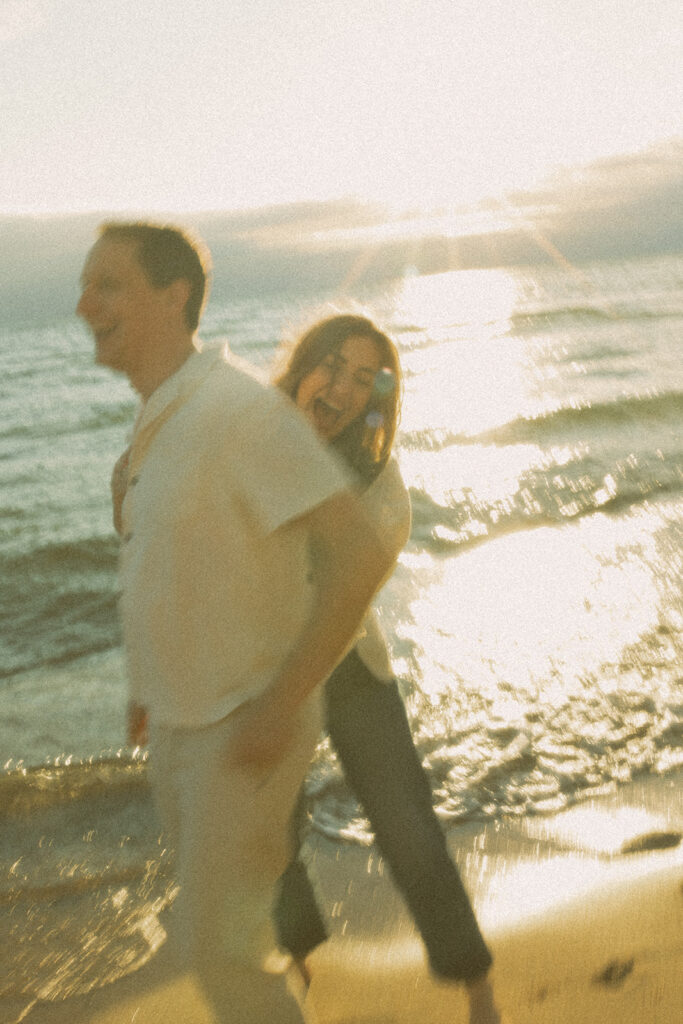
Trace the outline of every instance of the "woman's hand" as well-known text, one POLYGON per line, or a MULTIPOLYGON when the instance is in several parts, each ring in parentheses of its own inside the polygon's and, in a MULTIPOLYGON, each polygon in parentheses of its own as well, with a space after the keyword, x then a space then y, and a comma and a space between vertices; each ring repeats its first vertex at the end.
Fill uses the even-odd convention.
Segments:
POLYGON ((145 746, 148 742, 148 713, 145 707, 136 703, 131 701, 128 706, 127 713, 127 736, 129 745, 133 747, 145 746))

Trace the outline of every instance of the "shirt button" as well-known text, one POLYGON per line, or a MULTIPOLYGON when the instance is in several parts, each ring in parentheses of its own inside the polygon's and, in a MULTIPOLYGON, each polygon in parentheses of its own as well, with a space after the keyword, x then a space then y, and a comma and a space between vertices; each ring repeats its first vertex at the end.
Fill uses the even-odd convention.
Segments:
POLYGON ((128 482, 128 486, 130 487, 135 486, 138 484, 140 477, 139 475, 134 475, 128 482))
POLYGON ((133 536, 133 532, 129 532, 123 536, 123 542, 127 544, 128 543, 132 540, 133 536))

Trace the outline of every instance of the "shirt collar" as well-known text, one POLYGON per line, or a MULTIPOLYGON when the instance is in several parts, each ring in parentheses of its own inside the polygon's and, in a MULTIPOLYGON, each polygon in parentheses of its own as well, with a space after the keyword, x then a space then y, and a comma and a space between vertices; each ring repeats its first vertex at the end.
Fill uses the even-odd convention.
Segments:
POLYGON ((136 433, 163 413, 169 404, 177 400, 184 402, 202 382, 218 359, 222 358, 227 345, 220 348, 203 348, 201 341, 195 341, 195 350, 175 372, 158 386, 149 398, 142 406, 139 412, 135 428, 136 433))

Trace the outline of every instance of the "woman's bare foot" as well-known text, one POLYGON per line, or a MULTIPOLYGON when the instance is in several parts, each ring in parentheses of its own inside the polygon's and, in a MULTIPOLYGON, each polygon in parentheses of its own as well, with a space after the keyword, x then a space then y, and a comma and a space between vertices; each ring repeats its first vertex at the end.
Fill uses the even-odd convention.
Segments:
POLYGON ((311 974, 305 959, 301 958, 293 957, 293 966, 298 972, 307 990, 310 986, 311 982, 311 974))
POLYGON ((486 975, 466 985, 469 1003, 469 1024, 504 1024, 496 1005, 492 985, 486 975))

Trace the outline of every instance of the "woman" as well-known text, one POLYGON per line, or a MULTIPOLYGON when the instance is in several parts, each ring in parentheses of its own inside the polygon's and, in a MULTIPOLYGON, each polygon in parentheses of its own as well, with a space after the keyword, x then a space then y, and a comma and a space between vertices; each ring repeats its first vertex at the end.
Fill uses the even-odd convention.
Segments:
MULTIPOLYGON (((491 959, 433 809, 430 786, 413 743, 403 703, 391 671, 386 647, 375 614, 370 611, 355 646, 324 685, 326 727, 346 776, 372 826, 379 847, 423 937, 432 970, 442 980, 467 983, 472 1023, 496 1024, 499 1020, 487 974, 491 959)), ((275 382, 297 404, 321 437, 335 449, 353 472, 362 500, 381 537, 397 558, 410 533, 410 509, 407 493, 391 451, 400 407, 400 367, 395 344, 365 316, 336 315, 318 323, 302 336, 275 382)), ((305 868, 295 857, 284 877, 275 916, 282 945, 293 954, 307 980, 306 955, 327 936, 305 868)))

